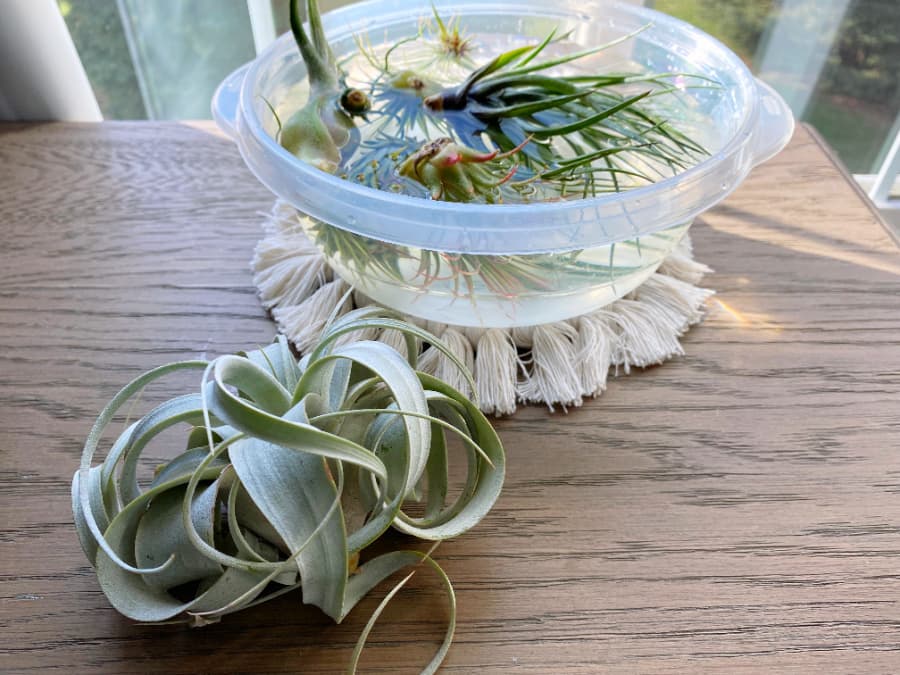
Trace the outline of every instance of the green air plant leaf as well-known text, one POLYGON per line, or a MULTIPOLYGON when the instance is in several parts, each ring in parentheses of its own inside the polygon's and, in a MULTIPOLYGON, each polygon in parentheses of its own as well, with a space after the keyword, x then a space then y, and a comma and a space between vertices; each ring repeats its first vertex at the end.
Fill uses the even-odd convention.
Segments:
MULTIPOLYGON (((390 527, 422 540, 439 541, 463 534, 484 518, 499 496, 505 469, 504 449, 487 420, 467 397, 433 377, 415 371, 406 358, 380 342, 340 343, 339 336, 376 327, 397 329, 405 334, 412 355, 424 341, 464 367, 433 335, 382 310, 367 307, 334 319, 318 346, 298 364, 283 337, 263 349, 212 360, 177 363, 148 372, 125 387, 104 409, 87 439, 81 464, 72 481, 74 519, 80 542, 110 603, 125 616, 140 622, 182 621, 199 626, 299 588, 303 603, 316 605, 335 621, 341 621, 373 587, 401 569, 423 564, 437 572, 446 590, 452 611, 444 642, 424 671, 433 672, 447 654, 455 623, 455 600, 449 580, 429 553, 412 550, 385 552, 357 567, 360 552, 390 527), (106 428, 146 386, 172 372, 197 371, 199 393, 182 395, 159 405, 126 428, 112 442, 104 462, 93 464, 106 428), (176 429, 184 429, 185 438, 145 484, 137 475, 146 449, 163 445, 176 429), (460 438, 467 473, 459 496, 447 503, 449 438, 460 438), (412 500, 423 502, 422 516, 409 516, 404 508, 412 500)), ((351 658, 351 672, 374 622, 397 587, 380 606, 365 629, 351 658)))

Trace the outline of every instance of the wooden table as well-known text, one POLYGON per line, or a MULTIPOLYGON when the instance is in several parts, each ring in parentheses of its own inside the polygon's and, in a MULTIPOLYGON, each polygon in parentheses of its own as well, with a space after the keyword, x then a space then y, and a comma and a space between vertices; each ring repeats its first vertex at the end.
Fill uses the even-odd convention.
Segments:
MULTIPOLYGON (((469 535, 441 546, 436 555, 457 587, 459 608, 458 634, 443 671, 469 673, 544 673, 750 671, 888 672, 900 670, 900 257, 891 236, 812 133, 800 128, 790 147, 693 228, 697 256, 718 270, 707 282, 718 291, 707 321, 685 339, 687 357, 613 382, 605 396, 565 415, 530 407, 498 425, 509 455, 508 483, 493 513, 469 535)), ((0 580, 0 672, 340 672, 383 587, 337 627, 294 594, 200 630, 134 625, 111 610, 80 550, 71 523, 69 483, 93 417, 119 387, 138 373, 168 360, 211 356, 269 342, 275 330, 255 298, 247 264, 271 195, 246 171, 234 146, 204 124, 0 125, 0 580)), ((436 579, 420 573, 390 607, 364 655, 364 672, 414 672, 438 645, 446 612, 436 579)))

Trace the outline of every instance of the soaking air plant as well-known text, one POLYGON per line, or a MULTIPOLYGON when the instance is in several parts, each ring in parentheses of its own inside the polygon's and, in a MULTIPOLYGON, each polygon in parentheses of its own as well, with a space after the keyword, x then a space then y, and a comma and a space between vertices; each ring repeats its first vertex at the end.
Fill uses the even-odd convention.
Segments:
MULTIPOLYGON (((482 45, 457 18, 441 17, 436 9, 422 20, 418 33, 373 47, 369 36, 357 35, 357 50, 338 62, 324 34, 316 0, 307 0, 308 32, 301 21, 299 0, 291 1, 291 28, 308 73, 306 101, 297 113, 269 106, 276 123, 276 139, 285 149, 318 168, 369 187, 432 200, 484 204, 525 204, 589 198, 648 185, 690 168, 708 155, 706 149, 677 124, 685 90, 719 86, 708 78, 679 72, 596 72, 596 57, 639 36, 650 24, 604 44, 578 49, 567 32, 551 28, 541 40, 510 46, 482 45)), ((479 255, 422 249, 372 239, 309 218, 304 225, 339 271, 367 292, 378 291, 379 284, 414 286, 425 292, 437 283, 444 291, 473 300, 482 292, 507 300, 556 289, 564 277, 573 282, 606 276, 612 283, 646 267, 640 239, 620 243, 618 254, 614 246, 586 253, 578 248, 561 255, 479 255)), ((646 252, 661 259, 677 242, 686 227, 646 239, 646 252)))
MULTIPOLYGON (((197 626, 300 588, 303 602, 315 605, 338 623, 377 584, 400 569, 426 567, 439 575, 450 601, 450 620, 444 641, 424 672, 433 672, 445 656, 454 632, 455 602, 451 583, 428 551, 400 550, 367 557, 366 549, 390 527, 431 543, 459 535, 476 525, 498 499, 506 464, 500 440, 475 404, 445 383, 415 370, 398 352, 379 342, 346 342, 354 332, 375 328, 394 328, 405 336, 410 354, 417 354, 417 341, 424 340, 464 368, 435 337, 380 310, 356 310, 332 322, 316 348, 298 363, 283 338, 263 349, 210 361, 185 361, 157 368, 133 380, 105 407, 90 433, 72 487, 75 522, 82 546, 110 603, 124 615, 139 622, 185 621, 197 626), (198 391, 166 401, 130 425, 116 438, 102 464, 93 465, 103 433, 116 415, 154 381, 178 370, 202 373, 198 391), (149 444, 172 427, 185 428, 184 450, 158 468, 148 484, 138 483, 138 466, 149 444), (460 496, 448 504, 448 451, 461 446, 468 470, 460 496), (417 502, 417 516, 407 514, 409 502, 417 502)), ((368 633, 384 606, 407 576, 375 611, 360 638, 349 665, 353 672, 368 633)))

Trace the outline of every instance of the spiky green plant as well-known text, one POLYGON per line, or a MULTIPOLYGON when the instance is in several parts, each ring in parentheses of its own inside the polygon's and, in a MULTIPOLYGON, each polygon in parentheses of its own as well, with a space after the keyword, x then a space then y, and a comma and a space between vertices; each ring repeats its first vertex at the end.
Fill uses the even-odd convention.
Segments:
MULTIPOLYGON (((465 369, 435 337, 378 309, 355 310, 332 323, 315 349, 298 364, 283 337, 267 348, 211 361, 178 362, 152 370, 131 382, 106 406, 91 431, 72 484, 73 512, 80 542, 111 605, 129 618, 143 622, 161 622, 181 618, 198 626, 302 587, 297 597, 340 622, 375 585, 402 568, 426 564, 438 574, 448 594, 451 611, 445 639, 424 672, 433 672, 447 653, 455 626, 455 600, 449 580, 428 552, 405 550, 384 553, 359 565, 359 554, 390 528, 434 543, 464 533, 484 517, 497 499, 503 482, 505 461, 501 442, 484 416, 466 396, 434 378, 419 372, 394 350, 378 342, 339 343, 345 334, 373 327, 397 329, 406 336, 408 353, 416 355, 423 339, 465 369), (115 416, 148 385, 171 372, 203 372, 197 392, 170 399, 131 424, 115 439, 103 463, 93 465, 104 432, 115 416), (156 437, 172 427, 185 427, 186 449, 158 468, 147 488, 139 487, 138 469, 142 454, 156 437), (449 436, 462 439, 468 472, 460 497, 447 504, 449 436), (404 508, 412 501, 421 503, 423 514, 414 518, 404 508)), ((382 603, 365 627, 351 661, 352 672, 382 603)))
POLYGON ((461 29, 459 16, 448 21, 444 21, 434 6, 431 7, 437 30, 437 42, 439 54, 455 60, 462 60, 467 58, 472 46, 472 39, 461 29))
POLYGON ((620 176, 648 183, 692 165, 706 154, 706 150, 642 105, 647 98, 675 91, 667 82, 678 75, 673 73, 642 75, 626 74, 568 75, 553 71, 610 48, 637 35, 646 27, 603 45, 555 57, 542 58, 547 47, 558 39, 553 31, 538 44, 505 51, 475 70, 461 83, 425 97, 423 104, 436 114, 442 114, 457 137, 479 146, 485 136, 499 149, 509 151, 529 139, 523 150, 525 167, 531 170, 531 178, 555 191, 573 193, 572 182, 583 188, 584 196, 621 189, 620 176), (644 86, 639 93, 623 93, 618 87, 644 86), (597 176, 608 180, 602 185, 597 176))

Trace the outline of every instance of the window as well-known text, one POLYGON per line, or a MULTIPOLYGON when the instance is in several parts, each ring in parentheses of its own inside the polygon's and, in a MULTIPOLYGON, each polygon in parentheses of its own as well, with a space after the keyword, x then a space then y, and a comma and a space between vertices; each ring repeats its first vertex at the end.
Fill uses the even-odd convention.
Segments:
POLYGON ((241 0, 60 0, 59 5, 90 80, 104 116, 111 119, 189 119, 210 117, 209 102, 216 86, 232 70, 256 55, 247 2, 241 0))
POLYGON ((828 140, 851 172, 858 174, 876 173, 897 133, 900 104, 900 79, 896 70, 900 62, 900 3, 895 0, 650 0, 647 4, 688 21, 719 38, 741 56, 752 70, 778 90, 790 104, 797 118, 810 123, 828 140))

